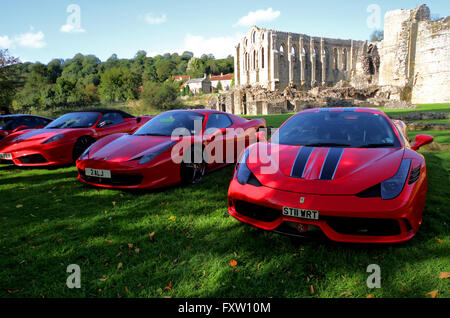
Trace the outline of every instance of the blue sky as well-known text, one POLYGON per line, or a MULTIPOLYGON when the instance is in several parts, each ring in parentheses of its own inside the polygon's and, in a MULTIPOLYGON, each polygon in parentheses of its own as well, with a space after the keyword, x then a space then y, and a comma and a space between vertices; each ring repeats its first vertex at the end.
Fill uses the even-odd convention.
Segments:
MULTIPOLYGON (((280 0, 276 1, 230 0, 223 1, 203 0, 166 0, 162 1, 148 0, 57 0, 15 0, 13 1, 2 1, 0 15, 0 48, 9 48, 11 53, 24 61, 38 61, 46 63, 55 58, 71 58, 77 53, 94 54, 104 61, 115 52, 120 58, 132 58, 138 50, 144 50, 151 56, 167 52, 182 52, 187 49, 198 55, 212 53, 219 59, 233 53, 233 47, 248 30, 251 24, 273 29, 301 33, 317 36, 361 40, 366 40, 373 30, 366 22, 374 11, 367 12, 370 5, 375 4, 380 10, 382 28, 385 11, 396 9, 410 9, 422 4, 423 0, 378 1, 374 0, 351 1, 347 0, 280 0), (68 6, 75 3, 76 8, 67 13, 68 6), (80 19, 75 19, 79 7, 80 19)), ((440 0, 427 2, 432 13, 441 16, 450 16, 450 1, 440 0)))

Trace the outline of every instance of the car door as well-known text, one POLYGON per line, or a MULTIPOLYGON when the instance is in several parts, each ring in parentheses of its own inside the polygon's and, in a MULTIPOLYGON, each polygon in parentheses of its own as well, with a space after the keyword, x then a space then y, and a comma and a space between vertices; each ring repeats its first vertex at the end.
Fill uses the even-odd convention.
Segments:
POLYGON ((119 133, 128 133, 130 129, 128 124, 125 121, 120 113, 116 112, 110 112, 102 115, 102 116, 97 125, 96 129, 99 135, 102 137, 112 134, 119 133))
MULTIPOLYGON (((227 134, 218 131, 221 130, 225 133, 225 130, 233 125, 233 122, 229 116, 225 114, 219 113, 214 113, 209 115, 207 121, 204 134, 207 139, 207 143, 214 143, 211 147, 215 147, 216 151, 220 150, 222 154, 214 164, 231 163, 230 161, 233 161, 233 156, 227 160, 227 144, 229 149, 234 149, 235 141, 234 134, 227 134)), ((211 154, 215 156, 215 152, 211 154)))

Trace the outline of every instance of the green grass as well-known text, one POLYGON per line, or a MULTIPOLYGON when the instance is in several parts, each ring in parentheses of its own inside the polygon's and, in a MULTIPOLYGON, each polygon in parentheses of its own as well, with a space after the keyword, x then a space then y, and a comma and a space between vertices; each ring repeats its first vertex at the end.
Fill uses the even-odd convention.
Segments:
POLYGON ((293 239, 249 227, 227 215, 227 190, 234 168, 229 167, 209 175, 198 185, 186 187, 176 187, 156 192, 138 193, 90 188, 77 181, 75 168, 48 169, 22 169, 0 166, 0 188, 2 207, 0 214, 0 297, 243 297, 365 297, 370 294, 380 297, 425 297, 426 293, 439 289, 439 297, 449 297, 447 280, 439 279, 440 272, 450 272, 450 241, 448 209, 450 202, 450 152, 424 152, 428 164, 429 185, 423 225, 415 238, 404 244, 379 246, 340 244, 293 239), (380 264, 382 273, 382 288, 373 290, 366 287, 366 269, 369 264, 380 264), (69 264, 78 264, 81 268, 81 289, 66 288, 66 269, 69 264), (237 260, 236 268, 229 265, 230 260, 237 260), (154 232, 153 241, 148 235, 154 232), (311 284, 315 292, 311 295, 311 284))

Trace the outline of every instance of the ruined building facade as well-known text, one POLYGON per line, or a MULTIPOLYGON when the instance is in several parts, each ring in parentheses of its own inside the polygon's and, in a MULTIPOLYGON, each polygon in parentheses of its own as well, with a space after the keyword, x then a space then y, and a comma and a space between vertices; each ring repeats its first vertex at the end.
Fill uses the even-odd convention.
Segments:
MULTIPOLYGON (((416 103, 429 103, 450 102, 450 17, 436 21, 430 21, 430 11, 426 4, 412 10, 396 10, 385 13, 384 40, 372 43, 361 41, 324 38, 252 27, 236 47, 235 62, 235 80, 236 90, 218 98, 217 102, 212 103, 211 107, 238 114, 265 114, 296 110, 294 101, 286 99, 287 90, 293 89, 298 92, 316 92, 339 84, 361 89, 370 87, 373 97, 380 96, 387 100, 395 100, 416 103), (284 94, 283 98, 267 98, 268 91, 284 94), (267 92, 251 93, 257 88, 267 92)), ((297 93, 294 99, 308 98, 309 94, 297 93)))
POLYGON ((350 80, 352 70, 356 67, 357 53, 359 48, 363 45, 362 41, 345 40, 311 37, 307 35, 274 31, 253 27, 236 47, 235 64, 235 80, 237 86, 258 85, 273 90, 282 90, 289 86, 293 86, 306 89, 320 85, 333 85, 342 80, 350 80))

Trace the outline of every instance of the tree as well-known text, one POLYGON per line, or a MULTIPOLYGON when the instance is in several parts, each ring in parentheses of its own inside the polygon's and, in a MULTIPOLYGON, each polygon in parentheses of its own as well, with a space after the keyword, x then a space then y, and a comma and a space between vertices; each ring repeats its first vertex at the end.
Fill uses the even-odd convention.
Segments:
POLYGON ((205 72, 205 67, 202 60, 194 57, 190 59, 187 66, 187 74, 192 78, 198 78, 203 77, 203 76, 205 72))
POLYGON ((128 68, 121 68, 113 67, 115 68, 107 69, 101 76, 101 83, 99 87, 99 91, 101 100, 106 103, 124 101, 128 100, 137 99, 138 95, 138 88, 141 84, 141 76, 138 74, 130 72, 128 68))
POLYGON ((150 107, 159 109, 164 110, 170 109, 175 104, 178 94, 178 85, 170 81, 161 83, 146 81, 143 87, 142 98, 145 105, 150 107))
POLYGON ((370 42, 375 42, 382 41, 384 38, 384 31, 382 30, 374 30, 370 36, 370 42))
POLYGON ((169 60, 160 60, 155 64, 157 76, 159 81, 162 82, 168 79, 172 74, 176 66, 175 63, 169 60))
POLYGON ((19 64, 19 59, 9 55, 8 50, 0 50, 0 106, 10 106, 14 96, 15 95, 20 84, 20 77, 18 72, 18 68, 14 67, 18 62, 19 64))
POLYGON ((223 90, 223 88, 220 79, 219 81, 216 88, 218 92, 223 90))

